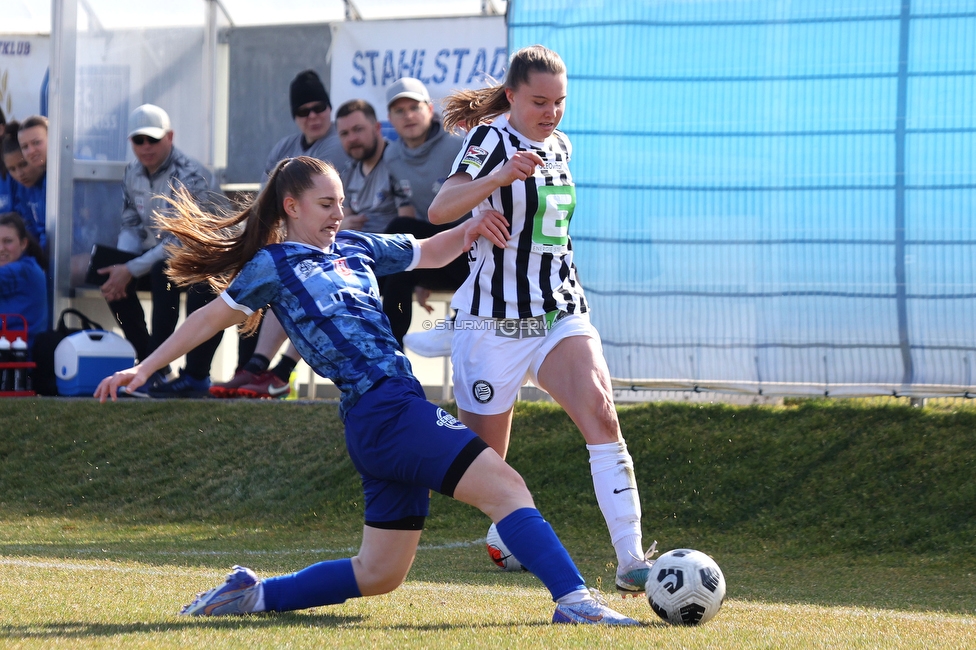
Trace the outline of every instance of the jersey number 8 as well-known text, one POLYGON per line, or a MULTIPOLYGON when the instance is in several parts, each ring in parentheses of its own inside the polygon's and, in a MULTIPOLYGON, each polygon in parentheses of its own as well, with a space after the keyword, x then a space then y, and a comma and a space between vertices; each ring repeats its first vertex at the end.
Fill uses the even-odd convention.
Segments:
POLYGON ((538 208, 533 221, 533 244, 550 252, 557 252, 552 248, 565 247, 568 243, 568 234, 569 226, 575 207, 576 199, 574 186, 554 186, 544 185, 538 188, 539 201, 538 208))

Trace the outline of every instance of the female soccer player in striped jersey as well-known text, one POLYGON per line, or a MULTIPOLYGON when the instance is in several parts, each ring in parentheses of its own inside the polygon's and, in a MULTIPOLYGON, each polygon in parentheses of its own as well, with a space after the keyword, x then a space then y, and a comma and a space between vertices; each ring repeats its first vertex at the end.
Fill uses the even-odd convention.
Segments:
POLYGON ((546 391, 568 412, 586 441, 597 500, 607 523, 618 559, 616 585, 623 595, 643 593, 653 551, 643 552, 640 502, 630 454, 622 437, 612 397, 610 377, 598 332, 589 323, 588 305, 573 262, 573 249, 568 230, 577 199, 569 166, 573 148, 567 136, 556 129, 564 112, 567 94, 566 67, 558 54, 539 45, 518 50, 512 57, 505 82, 492 88, 458 91, 447 99, 444 114, 445 128, 463 127, 469 131, 453 170, 429 209, 431 223, 450 223, 470 211, 502 213, 508 226, 505 246, 481 237, 469 252, 470 274, 451 304, 457 310, 452 355, 455 391, 461 419, 504 458, 509 444, 513 407, 519 389, 527 378, 546 391))
POLYGON ((252 570, 236 566, 223 584, 201 594, 181 611, 187 615, 222 615, 303 609, 391 591, 403 582, 415 556, 432 489, 477 507, 494 520, 505 544, 547 586, 557 604, 552 622, 638 625, 595 599, 552 529, 535 508, 522 478, 476 435, 442 409, 427 401, 392 333, 379 296, 376 276, 419 268, 440 267, 457 257, 479 236, 503 245, 503 222, 490 212, 421 242, 408 235, 379 235, 339 230, 344 196, 339 176, 329 164, 307 156, 280 161, 255 203, 235 216, 217 217, 202 212, 187 194, 174 201, 177 214, 164 226, 182 242, 170 259, 170 276, 181 285, 209 281, 222 297, 190 315, 184 324, 141 364, 102 380, 94 394, 102 401, 116 398, 119 388, 137 389, 152 373, 225 328, 247 320, 245 330, 256 328, 260 310, 268 304, 300 353, 318 374, 332 379, 342 392, 339 413, 344 422, 347 449, 362 478, 365 496, 365 523, 361 548, 354 558, 316 563, 296 573, 259 580, 252 570))

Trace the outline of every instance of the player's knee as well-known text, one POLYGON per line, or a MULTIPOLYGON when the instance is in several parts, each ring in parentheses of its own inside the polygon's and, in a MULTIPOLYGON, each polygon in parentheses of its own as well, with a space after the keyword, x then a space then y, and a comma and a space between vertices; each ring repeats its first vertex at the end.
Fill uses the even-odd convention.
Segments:
POLYGON ((388 593, 399 587, 405 579, 407 572, 396 567, 386 566, 369 566, 361 563, 355 570, 357 585, 362 596, 372 596, 388 593))
POLYGON ((582 431, 588 444, 600 444, 614 442, 621 439, 619 422, 614 404, 611 397, 607 396, 596 401, 592 404, 586 419, 588 423, 587 430, 582 431))
POLYGON ((523 478, 519 473, 509 466, 507 466, 509 471, 501 477, 500 486, 511 498, 519 499, 520 498, 531 498, 528 488, 523 478))
POLYGON ((598 412, 598 416, 605 427, 609 429, 619 430, 618 418, 614 402, 610 394, 603 394, 597 408, 598 412))
POLYGON ((370 595, 378 595, 391 592, 397 588, 403 583, 405 576, 398 574, 387 574, 378 577, 378 578, 373 584, 373 593, 370 595))
POLYGON ((534 507, 534 502, 524 480, 519 473, 506 464, 503 469, 495 473, 496 479, 490 494, 482 495, 481 502, 477 506, 490 517, 494 519, 522 507, 534 507))
MULTIPOLYGON (((522 476, 508 465, 508 471, 499 476, 495 498, 495 505, 502 511, 511 511, 524 507, 534 507, 534 500, 522 476)), ((494 513, 488 513, 490 517, 494 513)))

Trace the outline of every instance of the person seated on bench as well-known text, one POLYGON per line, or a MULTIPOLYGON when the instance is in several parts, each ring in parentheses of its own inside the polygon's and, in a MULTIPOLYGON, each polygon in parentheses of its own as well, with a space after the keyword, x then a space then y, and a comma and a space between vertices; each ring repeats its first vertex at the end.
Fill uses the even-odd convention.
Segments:
MULTIPOLYGON (((125 264, 117 264, 98 270, 109 277, 102 286, 101 291, 126 337, 134 347, 139 360, 144 360, 163 341, 175 331, 179 316, 180 292, 187 293, 186 311, 189 315, 217 297, 206 282, 180 288, 166 276, 168 253, 165 245, 175 240, 163 234, 158 221, 172 217, 173 209, 168 200, 176 197, 178 193, 188 193, 205 210, 214 213, 229 205, 204 167, 184 154, 173 145, 174 134, 168 114, 159 106, 144 104, 133 111, 129 118, 129 139, 136 159, 127 165, 122 185, 123 195, 122 225, 117 248, 140 255, 125 264), (140 289, 150 291, 152 302, 152 332, 147 327, 145 314, 136 293, 140 289)), ((209 397, 211 363, 222 337, 221 332, 186 354, 186 366, 177 378, 168 381, 161 373, 134 394, 146 398, 209 397)))
MULTIPOLYGON (((45 256, 39 244, 28 231, 22 217, 13 211, 0 215, 0 314, 21 314, 26 321, 28 333, 27 340, 29 356, 33 348, 34 339, 39 333, 48 329, 48 310, 46 277, 42 269, 46 264, 45 256)), ((7 326, 17 328, 20 324, 14 321, 7 326)))

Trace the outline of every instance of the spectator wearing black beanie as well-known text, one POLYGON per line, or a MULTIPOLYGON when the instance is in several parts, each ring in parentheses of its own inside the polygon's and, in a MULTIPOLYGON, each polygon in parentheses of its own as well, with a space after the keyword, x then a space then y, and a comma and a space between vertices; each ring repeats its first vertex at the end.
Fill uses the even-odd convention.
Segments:
POLYGON ((314 70, 309 69, 298 73, 292 81, 289 88, 289 96, 291 113, 299 132, 282 138, 271 151, 265 163, 265 171, 262 181, 266 180, 268 175, 281 159, 305 155, 326 161, 333 165, 337 171, 342 171, 351 160, 342 148, 332 121, 332 108, 329 94, 319 76, 314 70))
POLYGON ((312 70, 305 70, 297 75, 290 85, 290 99, 292 116, 297 117, 301 109, 308 104, 323 103, 331 110, 331 104, 329 95, 316 72, 312 70))

